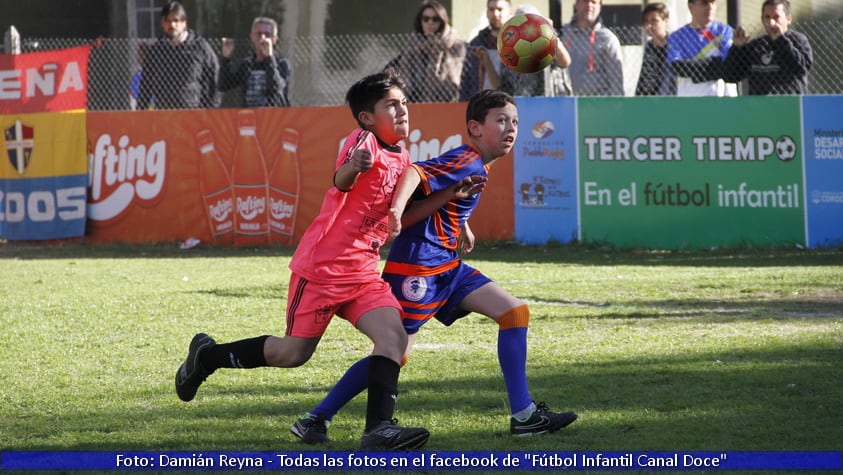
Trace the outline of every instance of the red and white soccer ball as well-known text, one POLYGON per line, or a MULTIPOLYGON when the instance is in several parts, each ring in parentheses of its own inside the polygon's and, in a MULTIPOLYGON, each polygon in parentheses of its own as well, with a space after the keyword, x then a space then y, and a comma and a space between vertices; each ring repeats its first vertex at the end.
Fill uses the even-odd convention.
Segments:
POLYGON ((503 64, 512 70, 521 73, 533 73, 541 70, 550 65, 554 58, 558 40, 550 21, 539 15, 527 13, 520 15, 516 15, 504 24, 497 39, 497 49, 503 64))

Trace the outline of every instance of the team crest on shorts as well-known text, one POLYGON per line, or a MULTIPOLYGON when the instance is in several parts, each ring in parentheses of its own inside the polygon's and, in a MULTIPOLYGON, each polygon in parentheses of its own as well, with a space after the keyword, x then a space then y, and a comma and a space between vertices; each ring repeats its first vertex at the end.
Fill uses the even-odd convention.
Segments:
POLYGON ((414 276, 406 277, 402 285, 402 293, 407 300, 414 301, 420 301, 425 295, 428 288, 426 280, 422 277, 414 276))
POLYGON ((316 321, 319 323, 323 323, 330 320, 333 316, 334 312, 332 306, 328 305, 320 305, 316 310, 316 321))

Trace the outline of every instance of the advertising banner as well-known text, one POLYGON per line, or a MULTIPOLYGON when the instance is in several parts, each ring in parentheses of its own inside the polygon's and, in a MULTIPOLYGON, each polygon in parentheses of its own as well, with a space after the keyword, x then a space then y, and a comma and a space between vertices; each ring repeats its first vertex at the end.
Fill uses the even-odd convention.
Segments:
MULTIPOLYGON (((239 245, 295 244, 318 212, 325 191, 332 185, 335 161, 343 140, 356 125, 347 107, 324 107, 316 108, 289 108, 116 112, 92 112, 88 114, 88 138, 91 162, 88 207, 88 238, 95 242, 165 242, 195 238, 202 242, 239 245)), ((433 157, 466 141, 465 104, 421 104, 410 106, 411 132, 406 144, 414 161, 433 157)), ((512 236, 512 161, 508 157, 497 163, 478 210, 472 217, 472 228, 478 239, 501 239, 512 236)))
POLYGON ((843 96, 808 96, 803 98, 803 123, 804 123, 806 199, 808 222, 808 242, 810 247, 819 247, 840 246, 843 242, 843 114, 843 96))
POLYGON ((82 110, 86 108, 88 76, 87 69, 90 46, 79 47, 13 55, 0 54, 0 114, 26 113, 52 111, 82 110))
POLYGON ((551 240, 564 243, 576 240, 578 235, 576 132, 576 98, 551 98, 517 97, 519 115, 519 133, 513 153, 515 168, 514 187, 515 237, 518 241, 530 244, 544 244, 551 240))
POLYGON ((581 98, 578 102, 579 132, 578 146, 580 179, 581 235, 584 242, 600 242, 620 247, 639 247, 663 249, 705 248, 714 246, 773 245, 805 244, 804 201, 799 97, 745 97, 720 100, 705 98, 581 98))
POLYGON ((85 133, 85 112, 72 112, 8 115, 0 116, 0 121, 4 134, 4 149, 0 164, 0 238, 15 240, 45 240, 84 236, 85 230, 85 210, 87 177, 87 167, 85 133))

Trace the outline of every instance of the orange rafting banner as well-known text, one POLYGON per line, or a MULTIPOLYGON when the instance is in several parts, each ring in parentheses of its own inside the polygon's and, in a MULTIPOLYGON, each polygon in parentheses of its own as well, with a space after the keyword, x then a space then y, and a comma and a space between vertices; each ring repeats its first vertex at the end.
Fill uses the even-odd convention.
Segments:
MULTIPOLYGON (((89 170, 87 238, 94 242, 124 242, 129 243, 183 241, 191 237, 206 243, 229 245, 294 245, 317 214, 325 191, 332 185, 335 159, 346 136, 356 125, 347 107, 316 107, 308 108, 277 108, 116 112, 88 112, 87 119, 89 170)), ((411 132, 406 143, 414 162, 433 157, 466 142, 465 104, 415 104, 410 106, 411 132)), ((514 233, 512 159, 507 156, 495 162, 483 199, 470 221, 477 239, 511 239, 514 233)))

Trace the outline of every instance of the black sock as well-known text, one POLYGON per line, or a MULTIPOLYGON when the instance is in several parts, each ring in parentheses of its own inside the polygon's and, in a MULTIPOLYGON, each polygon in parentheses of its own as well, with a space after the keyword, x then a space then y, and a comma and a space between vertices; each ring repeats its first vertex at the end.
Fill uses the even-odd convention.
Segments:
POLYGON ((377 355, 373 355, 370 360, 368 375, 368 393, 366 423, 365 431, 369 431, 383 421, 391 421, 394 413, 397 397, 397 383, 400 371, 400 365, 387 357, 377 355))
POLYGON ((241 340, 225 344, 219 344, 207 349, 203 350, 200 355, 200 362, 206 370, 213 371, 219 368, 252 368, 268 366, 264 356, 264 345, 269 336, 268 334, 263 336, 241 340))

